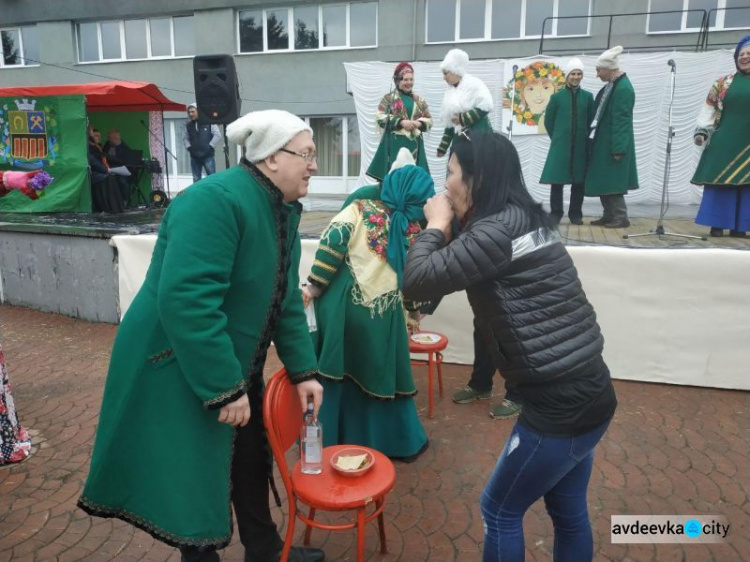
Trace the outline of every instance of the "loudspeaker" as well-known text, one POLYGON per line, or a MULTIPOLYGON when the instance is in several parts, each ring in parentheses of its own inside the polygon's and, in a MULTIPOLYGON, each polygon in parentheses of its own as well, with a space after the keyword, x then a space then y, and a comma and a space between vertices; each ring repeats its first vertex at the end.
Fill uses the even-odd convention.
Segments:
POLYGON ((227 124, 237 119, 240 115, 241 101, 239 95, 239 88, 234 61, 231 55, 204 55, 194 57, 193 65, 196 102, 199 112, 200 122, 214 124, 227 124))

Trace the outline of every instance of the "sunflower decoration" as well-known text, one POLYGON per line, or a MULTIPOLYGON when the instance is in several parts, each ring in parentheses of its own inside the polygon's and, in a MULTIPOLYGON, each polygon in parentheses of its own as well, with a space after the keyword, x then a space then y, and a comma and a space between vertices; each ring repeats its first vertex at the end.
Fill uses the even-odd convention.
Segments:
POLYGON ((536 61, 517 71, 514 76, 508 83, 505 89, 505 95, 509 107, 513 93, 513 82, 515 81, 516 94, 512 109, 513 116, 518 123, 530 126, 540 126, 550 97, 559 89, 565 85, 565 75, 563 69, 552 62, 536 61))

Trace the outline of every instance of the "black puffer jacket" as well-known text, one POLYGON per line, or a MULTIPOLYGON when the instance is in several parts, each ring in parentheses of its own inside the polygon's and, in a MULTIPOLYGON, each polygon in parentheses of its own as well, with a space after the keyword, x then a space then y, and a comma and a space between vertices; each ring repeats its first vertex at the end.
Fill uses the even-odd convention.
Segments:
POLYGON ((472 222, 455 240, 446 245, 443 233, 431 228, 420 234, 410 250, 404 274, 403 293, 405 298, 425 301, 465 289, 475 317, 475 325, 489 349, 502 376, 516 384, 524 403, 522 420, 541 433, 564 435, 583 433, 611 417, 617 404, 608 371, 602 358, 603 338, 593 309, 586 297, 571 258, 556 232, 532 227, 528 214, 515 207, 508 207, 501 213, 472 222))

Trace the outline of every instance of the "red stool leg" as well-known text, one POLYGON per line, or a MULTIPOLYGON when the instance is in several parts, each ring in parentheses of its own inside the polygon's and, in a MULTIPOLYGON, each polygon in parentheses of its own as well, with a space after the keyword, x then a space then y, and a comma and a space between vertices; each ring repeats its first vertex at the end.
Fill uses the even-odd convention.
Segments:
POLYGON ((438 377, 439 391, 439 395, 442 399, 444 391, 443 389, 442 368, 443 356, 441 352, 437 352, 437 369, 438 377))
MULTIPOLYGON (((312 525, 307 525, 305 531, 303 544, 306 546, 309 546, 311 538, 312 525)), ((308 516, 310 520, 314 520, 316 512, 316 508, 310 507, 309 514, 308 516)))
POLYGON ((433 367, 434 357, 433 352, 428 352, 428 401, 429 405, 428 410, 428 415, 431 420, 433 417, 434 400, 433 393, 433 367))
POLYGON ((365 562, 365 508, 363 507, 357 510, 357 562, 365 562))
MULTIPOLYGON (((378 517, 378 525, 379 529, 381 550, 381 554, 388 554, 387 546, 385 529, 384 524, 384 516, 382 510, 378 517)), ((383 497, 380 500, 376 502, 376 506, 378 509, 382 506, 384 502, 383 497)))

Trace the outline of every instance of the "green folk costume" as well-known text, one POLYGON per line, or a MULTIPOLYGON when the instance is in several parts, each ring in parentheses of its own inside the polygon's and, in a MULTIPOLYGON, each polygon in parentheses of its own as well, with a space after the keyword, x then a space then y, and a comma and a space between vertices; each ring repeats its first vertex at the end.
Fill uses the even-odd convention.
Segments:
POLYGON ((607 86, 601 89, 596 97, 597 111, 599 115, 591 145, 590 154, 585 183, 585 196, 596 196, 621 194, 638 188, 638 182, 633 125, 633 111, 635 100, 635 91, 627 75, 623 73, 613 82, 608 96, 604 96, 607 86), (614 155, 623 155, 619 161, 615 160, 614 155), (603 104, 602 110, 598 107, 603 104))
POLYGON ((750 76, 737 73, 720 78, 713 84, 700 117, 696 134, 701 134, 710 140, 702 154, 697 168, 691 182, 698 185, 733 186, 750 185, 750 76), (730 118, 722 119, 724 115, 730 118))
POLYGON ((253 165, 245 163, 200 181, 176 198, 165 213, 146 279, 121 324, 113 348, 89 475, 78 505, 92 515, 121 518, 171 546, 226 546, 231 538, 230 476, 235 428, 217 421, 220 408, 248 392, 254 416, 262 405, 262 371, 271 338, 294 383, 314 377, 317 362, 310 340, 299 288, 298 266, 301 252, 298 231, 301 205, 284 203, 281 192, 253 165))
POLYGON ((573 88, 566 86, 551 97, 546 110, 545 122, 548 134, 551 140, 550 147, 540 181, 541 184, 566 184, 583 183, 586 175, 587 151, 589 127, 595 112, 595 104, 593 94, 581 88, 573 88))
POLYGON ((404 147, 408 149, 414 158, 415 162, 429 173, 429 167, 424 148, 424 133, 428 132, 432 126, 432 118, 426 101, 416 94, 398 91, 387 94, 383 97, 378 107, 376 122, 382 134, 381 140, 366 174, 381 182, 389 170, 389 164, 393 164, 400 149, 404 147), (410 131, 400 128, 401 120, 415 120, 420 122, 420 128, 414 131, 410 131), (388 124, 388 135, 384 133, 388 124), (390 105, 390 115, 388 112, 390 105))
MULTIPOLYGON (((319 416, 324 429, 323 434, 325 446, 342 443, 370 446, 391 457, 407 457, 415 455, 425 447, 427 439, 418 417, 413 397, 417 391, 412 377, 404 303, 397 285, 397 275, 386 259, 390 214, 388 207, 380 200, 359 199, 341 211, 322 235, 309 280, 324 292, 314 301, 318 330, 312 333, 325 397, 319 416)), ((414 220, 408 224, 407 237, 410 241, 421 228, 414 220)))
MULTIPOLYGON (((459 114, 460 122, 463 131, 470 135, 473 132, 492 132, 492 127, 489 118, 489 111, 485 111, 475 108, 459 114)), ((443 154, 447 153, 456 133, 456 127, 446 127, 437 150, 438 154, 443 154)))

